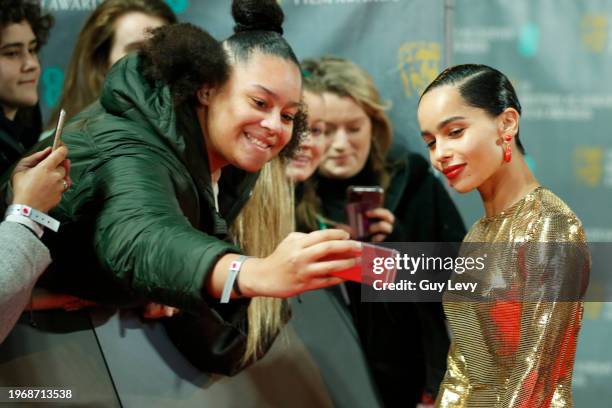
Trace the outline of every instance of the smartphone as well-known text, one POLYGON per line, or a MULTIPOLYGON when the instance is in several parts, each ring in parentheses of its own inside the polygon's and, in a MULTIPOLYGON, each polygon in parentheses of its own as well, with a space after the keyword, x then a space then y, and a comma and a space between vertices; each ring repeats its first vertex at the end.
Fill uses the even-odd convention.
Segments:
MULTIPOLYGON (((394 259, 399 253, 397 250, 370 243, 362 243, 361 263, 345 270, 333 273, 332 275, 348 280, 372 286, 377 281, 384 283, 390 283, 395 282, 397 269, 395 264, 390 265, 386 263, 382 264, 380 263, 376 264, 375 260, 389 258, 394 259)), ((342 257, 338 257, 334 259, 342 259, 342 257)))
POLYGON ((53 144, 52 151, 54 151, 61 146, 62 142, 61 141, 61 135, 63 130, 66 114, 65 110, 61 109, 59 114, 58 121, 56 127, 53 144))
POLYGON ((348 202, 346 206, 346 211, 348 223, 353 232, 353 239, 360 240, 364 240, 368 237, 370 221, 365 213, 370 210, 377 208, 382 207, 384 199, 384 191, 382 187, 378 186, 349 186, 347 190, 347 196, 348 202))

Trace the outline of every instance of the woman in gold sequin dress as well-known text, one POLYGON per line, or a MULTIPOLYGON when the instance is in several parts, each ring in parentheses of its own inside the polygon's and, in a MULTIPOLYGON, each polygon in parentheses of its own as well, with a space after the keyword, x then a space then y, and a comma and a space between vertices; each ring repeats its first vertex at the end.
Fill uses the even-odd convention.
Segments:
POLYGON ((572 406, 571 382, 577 338, 582 316, 582 299, 588 279, 589 259, 581 222, 564 202, 547 189, 540 186, 524 160, 524 149, 519 138, 520 103, 510 82, 501 72, 487 66, 470 64, 451 67, 440 74, 423 93, 418 108, 418 120, 434 167, 445 175, 451 187, 462 193, 477 189, 483 201, 485 216, 475 223, 464 240, 464 246, 474 242, 498 246, 484 271, 477 277, 480 293, 496 294, 485 301, 466 301, 459 296, 445 295, 444 308, 454 335, 448 358, 448 366, 436 403, 436 407, 531 408, 572 406), (545 246, 535 251, 529 244, 545 246), (572 251, 558 249, 568 245, 572 251))

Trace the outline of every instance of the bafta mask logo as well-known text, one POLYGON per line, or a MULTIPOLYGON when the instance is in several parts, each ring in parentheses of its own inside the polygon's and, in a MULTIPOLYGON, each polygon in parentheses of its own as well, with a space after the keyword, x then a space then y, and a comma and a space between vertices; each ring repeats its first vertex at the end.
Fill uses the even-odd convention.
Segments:
POLYGON ((420 41, 422 42, 407 42, 400 46, 398 53, 399 70, 406 97, 410 98, 419 96, 430 82, 433 81, 440 71, 441 51, 440 43, 420 41))
POLYGON ((581 38, 583 46, 589 51, 600 54, 606 49, 608 38, 608 19, 606 15, 584 15, 581 19, 581 38))
POLYGON ((53 107, 60 101, 64 80, 64 71, 59 67, 55 66, 51 66, 43 69, 41 77, 42 87, 42 98, 45 104, 49 107, 53 107))
POLYGON ((589 187, 597 187, 601 182, 603 171, 603 151, 600 147, 580 146, 574 150, 574 163, 576 175, 579 182, 589 187))

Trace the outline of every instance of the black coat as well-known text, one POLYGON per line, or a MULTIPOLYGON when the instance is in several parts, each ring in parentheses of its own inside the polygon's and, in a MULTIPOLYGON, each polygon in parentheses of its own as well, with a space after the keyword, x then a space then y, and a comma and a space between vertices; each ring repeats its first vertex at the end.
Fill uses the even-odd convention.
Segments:
MULTIPOLYGON (((361 285, 349 281, 346 286, 350 301, 350 309, 374 378, 386 406, 395 406, 400 400, 403 406, 415 406, 424 391, 435 396, 446 369, 446 357, 450 343, 446 329, 444 313, 440 303, 361 303, 361 285)), ((391 179, 385 195, 384 207, 390 210, 396 218, 393 232, 387 237, 386 242, 461 242, 466 232, 462 218, 440 180, 435 177, 427 160, 416 154, 395 147, 388 160, 391 165, 391 179)), ((321 200, 324 217, 340 223, 345 223, 346 188, 351 185, 380 185, 379 179, 366 167, 358 175, 346 180, 333 180, 318 176, 314 180, 318 196, 321 200)))
POLYGON ((1 109, 0 112, 0 176, 14 165, 24 154, 28 150, 36 143, 42 130, 42 124, 40 110, 38 105, 30 108, 23 108, 19 110, 14 120, 10 120, 5 117, 1 109))

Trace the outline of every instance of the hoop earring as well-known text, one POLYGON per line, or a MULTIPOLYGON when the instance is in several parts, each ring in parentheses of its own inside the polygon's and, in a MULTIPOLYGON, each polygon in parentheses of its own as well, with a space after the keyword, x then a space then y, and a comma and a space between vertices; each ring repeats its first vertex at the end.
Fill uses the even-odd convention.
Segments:
POLYGON ((511 135, 507 135, 503 138, 505 139, 504 148, 504 153, 503 158, 505 162, 510 162, 512 158, 512 150, 510 144, 512 137, 511 135))

